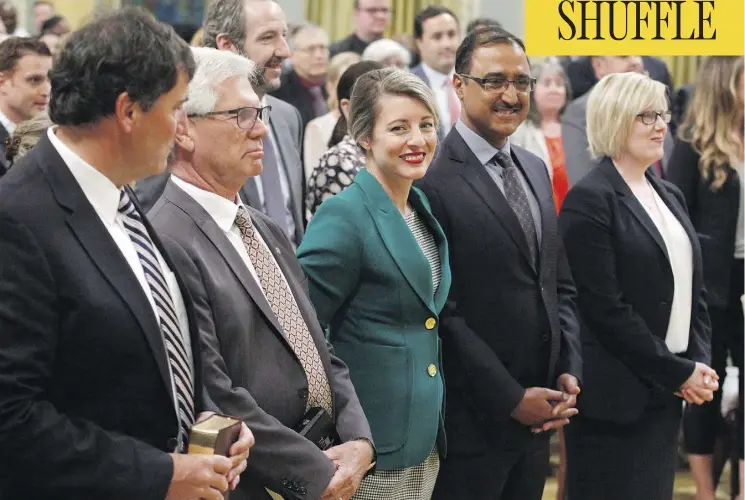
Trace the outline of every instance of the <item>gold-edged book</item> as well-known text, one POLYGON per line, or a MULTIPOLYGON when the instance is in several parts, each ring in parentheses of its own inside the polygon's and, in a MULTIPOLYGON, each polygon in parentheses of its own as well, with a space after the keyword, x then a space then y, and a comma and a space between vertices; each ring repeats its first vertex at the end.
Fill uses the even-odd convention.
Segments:
MULTIPOLYGON (((238 440, 241 428, 241 420, 231 417, 223 415, 215 414, 204 420, 193 425, 190 430, 188 450, 188 454, 203 454, 229 456, 230 447, 238 440)), ((224 493, 224 499, 228 500, 229 496, 229 492, 224 493)))

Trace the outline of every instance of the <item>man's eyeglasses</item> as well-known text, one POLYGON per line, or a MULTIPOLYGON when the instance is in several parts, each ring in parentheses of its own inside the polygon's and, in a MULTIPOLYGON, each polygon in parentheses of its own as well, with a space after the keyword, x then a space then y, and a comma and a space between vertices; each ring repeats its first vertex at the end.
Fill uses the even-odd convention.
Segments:
POLYGON ((510 80, 503 77, 499 77, 481 78, 466 74, 458 74, 459 77, 472 80, 481 86, 486 92, 501 93, 506 91, 510 84, 512 84, 518 93, 529 93, 535 88, 536 79, 529 77, 519 77, 514 80, 510 80))
POLYGON ((648 125, 653 125, 657 120, 657 116, 661 117, 665 124, 669 124, 672 118, 672 114, 670 110, 661 112, 649 111, 641 113, 636 116, 639 117, 643 124, 648 125))
POLYGON ((222 115, 234 115, 237 121, 238 127, 245 130, 252 130, 256 123, 257 119, 261 119, 265 124, 267 121, 271 110, 271 106, 259 107, 242 107, 229 110, 208 112, 209 113, 195 114, 188 114, 187 116, 191 118, 195 118, 222 115))

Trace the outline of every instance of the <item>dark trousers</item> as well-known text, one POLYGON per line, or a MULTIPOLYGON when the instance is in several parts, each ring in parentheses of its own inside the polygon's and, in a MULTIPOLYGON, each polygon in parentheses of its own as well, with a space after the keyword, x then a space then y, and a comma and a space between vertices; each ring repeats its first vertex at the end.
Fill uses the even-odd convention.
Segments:
MULTIPOLYGON (((745 437, 743 427, 743 385, 745 378, 743 371, 743 339, 745 335, 745 327, 743 315, 743 306, 740 298, 744 291, 743 260, 736 260, 732 267, 731 283, 728 303, 725 308, 709 307, 712 329, 712 368, 720 375, 720 388, 725 382, 727 355, 732 356, 733 364, 739 368, 739 401, 737 415, 737 430, 734 444, 741 460, 743 456, 743 441, 745 437)), ((701 406, 689 404, 684 415, 684 435, 686 450, 690 454, 713 455, 715 442, 724 422, 721 413, 722 389, 714 393, 714 400, 701 406)))
POLYGON ((547 475, 549 471, 549 435, 535 436, 528 445, 519 450, 495 450, 477 455, 452 453, 441 463, 440 469, 432 500, 541 500, 547 475))
POLYGON ((630 424, 623 424, 586 418, 579 413, 565 429, 567 452, 567 463, 566 490, 568 500, 672 500, 677 451, 677 441, 682 410, 682 401, 672 395, 664 406, 646 409, 640 419, 630 424))

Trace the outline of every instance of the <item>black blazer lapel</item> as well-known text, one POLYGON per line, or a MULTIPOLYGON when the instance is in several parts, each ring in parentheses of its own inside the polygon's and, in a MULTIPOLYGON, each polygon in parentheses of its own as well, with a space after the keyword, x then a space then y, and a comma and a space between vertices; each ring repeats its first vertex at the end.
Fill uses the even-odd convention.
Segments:
POLYGON ((135 317, 147 339, 158 365, 161 376, 168 389, 168 394, 172 396, 170 373, 161 331, 151 306, 136 277, 109 233, 88 201, 79 185, 45 134, 36 146, 40 149, 38 158, 53 159, 49 162, 39 162, 40 167, 49 180, 49 184, 58 203, 70 211, 67 219, 67 223, 84 249, 101 273, 117 292, 135 317))
POLYGON ((508 203, 505 197, 486 170, 467 145, 455 128, 448 136, 450 143, 450 159, 461 164, 460 174, 485 203, 518 247, 529 265, 535 270, 526 239, 516 215, 508 203))
POLYGON ((552 244, 551 238, 547 234, 550 227, 549 218, 556 219, 556 209, 553 201, 553 197, 547 198, 542 194, 552 192, 552 187, 546 170, 544 166, 540 164, 540 169, 527 167, 536 159, 528 156, 525 151, 518 147, 511 147, 513 160, 524 176, 531 190, 534 197, 538 204, 541 216, 541 235, 538 252, 538 259, 539 271, 544 270, 540 265, 543 257, 552 254, 549 251, 549 245, 552 244))
POLYGON ((616 169, 612 162, 609 158, 604 158, 598 166, 611 183, 615 190, 620 196, 621 201, 630 211, 654 240, 668 261, 669 257, 664 240, 646 211, 616 169))

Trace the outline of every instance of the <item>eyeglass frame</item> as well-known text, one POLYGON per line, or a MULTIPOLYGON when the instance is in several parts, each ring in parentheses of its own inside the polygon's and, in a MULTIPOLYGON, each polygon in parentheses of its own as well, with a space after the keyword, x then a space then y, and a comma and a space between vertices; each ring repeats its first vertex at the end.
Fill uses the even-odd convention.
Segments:
POLYGON ((667 110, 662 112, 650 111, 643 112, 636 115, 644 125, 654 125, 657 121, 658 116, 665 124, 669 124, 672 120, 672 112, 669 110, 667 110), (644 115, 651 115, 651 113, 655 115, 653 120, 648 123, 644 120, 644 115))
POLYGON ((517 93, 528 95, 535 89, 537 79, 532 77, 525 77, 529 82, 529 88, 525 90, 519 90, 516 85, 517 81, 504 78, 505 86, 500 89, 487 89, 485 82, 497 80, 497 78, 483 78, 474 76, 469 74, 455 73, 457 75, 462 78, 471 80, 477 83, 484 91, 492 93, 504 93, 508 88, 510 84, 511 84, 517 93))
POLYGON ((236 124, 239 129, 249 131, 253 129, 258 119, 264 121, 264 119, 269 117, 272 107, 271 105, 261 107, 249 106, 244 106, 228 110, 215 111, 204 113, 191 113, 187 114, 187 117, 192 118, 197 118, 224 115, 235 115, 236 124), (244 128, 240 126, 240 112, 245 109, 253 109, 257 110, 256 118, 253 122, 250 128, 244 128))

